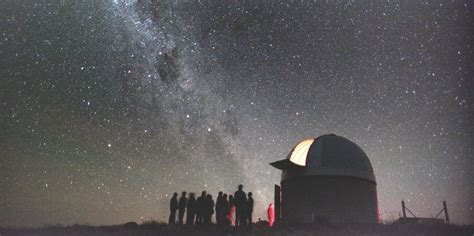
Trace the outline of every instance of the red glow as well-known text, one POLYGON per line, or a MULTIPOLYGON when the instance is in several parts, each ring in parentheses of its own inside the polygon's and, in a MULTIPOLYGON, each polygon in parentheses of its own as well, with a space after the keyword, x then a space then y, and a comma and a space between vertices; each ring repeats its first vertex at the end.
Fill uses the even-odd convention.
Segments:
POLYGON ((231 227, 232 226, 235 226, 235 218, 234 218, 236 207, 233 205, 232 205, 229 212, 227 217, 230 222, 231 227))
POLYGON ((275 214, 273 204, 270 203, 269 207, 268 208, 268 216, 269 226, 272 227, 273 227, 275 216, 275 214))

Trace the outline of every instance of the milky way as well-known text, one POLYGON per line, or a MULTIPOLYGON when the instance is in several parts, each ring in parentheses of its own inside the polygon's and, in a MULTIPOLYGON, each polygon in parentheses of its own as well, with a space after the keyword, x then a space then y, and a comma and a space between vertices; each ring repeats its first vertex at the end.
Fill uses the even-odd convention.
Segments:
POLYGON ((47 224, 118 224, 130 221, 167 220, 169 195, 178 191, 198 192, 205 190, 216 196, 218 191, 233 192, 240 183, 254 193, 256 203, 255 218, 265 218, 265 207, 272 201, 274 184, 279 184, 280 172, 267 164, 284 158, 295 144, 302 139, 332 133, 346 137, 361 146, 371 160, 377 181, 380 212, 386 222, 399 217, 401 199, 418 216, 435 216, 446 199, 453 223, 474 223, 473 122, 473 4, 468 1, 430 1, 413 3, 409 1, 230 1, 169 1, 135 0, 81 1, 57 0, 32 3, 5 0, 0 3, 0 200, 0 226, 35 226, 47 224))

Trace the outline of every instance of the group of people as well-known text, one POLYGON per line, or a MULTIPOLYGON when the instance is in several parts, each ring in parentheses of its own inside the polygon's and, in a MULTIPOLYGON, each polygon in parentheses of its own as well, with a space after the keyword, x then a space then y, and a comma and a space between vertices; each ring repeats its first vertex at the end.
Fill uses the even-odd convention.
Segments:
POLYGON ((243 190, 243 185, 239 185, 237 191, 232 195, 224 194, 221 190, 218 195, 215 203, 211 194, 207 194, 207 191, 202 191, 201 196, 196 199, 194 193, 190 193, 187 199, 187 192, 183 192, 178 201, 178 193, 174 193, 170 201, 170 209, 169 224, 183 224, 185 214, 186 212, 186 224, 191 225, 202 225, 211 224, 212 217, 215 212, 216 224, 224 226, 244 226, 252 223, 252 218, 254 203, 251 191, 247 195, 243 190), (178 212, 178 217, 176 221, 176 212, 178 212))

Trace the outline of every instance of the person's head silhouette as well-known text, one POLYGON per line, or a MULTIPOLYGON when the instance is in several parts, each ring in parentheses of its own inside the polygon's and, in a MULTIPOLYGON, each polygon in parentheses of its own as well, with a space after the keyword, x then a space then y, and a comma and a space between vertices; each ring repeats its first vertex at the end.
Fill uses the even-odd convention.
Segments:
POLYGON ((218 194, 219 197, 222 197, 223 196, 223 192, 221 190, 218 194))
POLYGON ((201 197, 206 197, 207 193, 206 191, 202 191, 201 197))
POLYGON ((187 191, 183 191, 182 193, 182 197, 185 197, 187 193, 185 192, 187 191))
POLYGON ((241 183, 239 186, 238 184, 238 189, 241 190, 243 189, 243 185, 241 183))
POLYGON ((173 195, 173 198, 175 198, 179 195, 178 194, 176 191, 173 195))
POLYGON ((251 193, 253 192, 249 192, 248 195, 249 198, 251 198, 253 194, 251 193))

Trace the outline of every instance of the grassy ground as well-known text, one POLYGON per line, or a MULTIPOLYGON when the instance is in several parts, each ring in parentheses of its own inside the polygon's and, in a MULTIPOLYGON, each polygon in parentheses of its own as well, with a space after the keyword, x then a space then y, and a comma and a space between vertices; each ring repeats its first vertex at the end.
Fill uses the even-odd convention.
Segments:
POLYGON ((82 225, 66 226, 56 226, 31 229, 16 229, 0 228, 0 236, 21 235, 39 235, 43 236, 70 235, 88 235, 93 236, 112 235, 116 236, 135 235, 218 235, 257 235, 294 236, 317 235, 350 236, 369 235, 418 236, 436 236, 440 235, 452 236, 457 235, 474 236, 474 226, 442 225, 399 224, 383 225, 347 225, 343 226, 321 225, 313 225, 283 226, 274 228, 270 228, 262 225, 255 225, 245 228, 223 228, 213 225, 206 227, 195 227, 172 225, 153 223, 148 223, 140 225, 133 224, 117 226, 86 226, 82 225))

